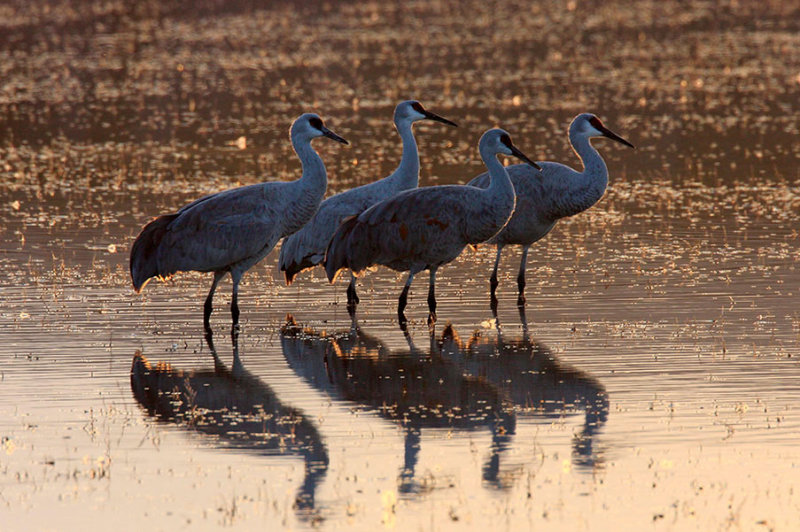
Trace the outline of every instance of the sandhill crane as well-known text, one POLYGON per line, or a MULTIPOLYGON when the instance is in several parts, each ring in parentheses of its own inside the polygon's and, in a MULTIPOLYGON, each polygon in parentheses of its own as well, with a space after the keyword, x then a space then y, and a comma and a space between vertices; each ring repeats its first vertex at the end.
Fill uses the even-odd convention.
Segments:
POLYGON ((506 171, 497 158, 498 154, 513 155, 532 165, 536 165, 514 146, 508 133, 501 129, 492 129, 483 134, 479 143, 480 154, 491 175, 491 185, 486 189, 465 185, 434 186, 406 191, 375 205, 356 217, 352 217, 341 224, 329 243, 326 256, 326 274, 332 283, 342 268, 348 268, 358 277, 365 269, 375 264, 383 265, 398 271, 409 271, 409 276, 399 299, 398 317, 401 324, 406 322, 404 311, 410 286, 415 275, 425 269, 431 270, 428 298, 429 324, 436 321, 435 277, 438 267, 454 260, 468 244, 476 244, 489 239, 502 229, 514 210, 515 198, 513 186, 506 171))
POLYGON ((216 442, 223 448, 249 450, 266 455, 301 456, 305 463, 305 475, 296 498, 296 507, 307 513, 314 510, 316 488, 326 475, 329 462, 329 455, 320 432, 302 411, 283 403, 272 388, 244 368, 239 356, 238 335, 233 335, 233 363, 229 369, 218 357, 211 334, 206 334, 206 340, 213 356, 214 368, 194 371, 184 371, 162 362, 153 365, 138 350, 134 357, 130 377, 133 396, 150 414, 160 420, 177 424, 187 430, 216 442))
MULTIPOLYGON (((513 215, 505 227, 488 242, 497 245, 497 252, 490 284, 492 307, 496 307, 497 272, 502 250, 505 245, 522 245, 523 249, 518 279, 519 296, 517 305, 524 305, 525 271, 528 251, 531 245, 549 233, 559 219, 577 214, 591 207, 603 196, 608 182, 608 171, 604 160, 590 142, 590 138, 603 136, 633 148, 632 144, 606 128, 594 114, 584 113, 574 117, 569 129, 569 137, 572 147, 584 164, 584 171, 580 172, 557 162, 540 162, 541 171, 536 171, 528 165, 520 164, 506 167, 517 194, 517 204, 513 215)), ((470 181, 470 185, 486 188, 493 179, 485 172, 470 181)))
POLYGON ((244 273, 268 254, 280 239, 295 232, 311 219, 324 196, 327 186, 327 174, 323 161, 310 145, 314 138, 324 136, 348 145, 346 140, 326 128, 318 115, 308 112, 300 116, 292 125, 290 133, 293 148, 302 162, 302 177, 292 182, 268 182, 241 187, 206 196, 191 203, 174 213, 160 216, 145 226, 132 246, 130 261, 131 274, 135 290, 139 292, 152 277, 167 278, 178 271, 214 272, 214 279, 204 305, 204 328, 210 331, 210 317, 213 306, 213 296, 218 283, 227 273, 231 274, 233 285, 231 311, 234 329, 238 327, 238 285, 244 273))
MULTIPOLYGON (((394 124, 401 137, 403 149, 400 164, 392 174, 378 181, 351 189, 333 196, 323 201, 313 219, 300 230, 284 240, 280 251, 279 270, 284 271, 287 285, 291 285, 296 275, 305 269, 313 267, 323 261, 326 248, 337 227, 345 218, 359 214, 377 202, 389 198, 402 191, 418 187, 420 162, 417 145, 412 129, 414 122, 426 119, 437 121, 454 126, 458 125, 423 108, 419 101, 410 100, 399 103, 394 110, 394 124)), ((355 277, 351 275, 351 280, 347 291, 348 307, 353 311, 359 300, 356 292, 355 277)))

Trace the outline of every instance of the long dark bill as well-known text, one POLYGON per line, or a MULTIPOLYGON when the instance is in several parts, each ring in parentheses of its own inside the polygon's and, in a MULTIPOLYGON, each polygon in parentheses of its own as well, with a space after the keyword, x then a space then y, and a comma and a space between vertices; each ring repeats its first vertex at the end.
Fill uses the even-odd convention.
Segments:
POLYGON ((458 127, 457 124, 449 120, 427 110, 423 109, 423 113, 427 119, 437 121, 454 127, 458 127))
POLYGON ((610 130, 601 123, 600 123, 598 128, 598 124, 591 124, 595 127, 606 137, 627 146, 635 149, 635 146, 631 143, 610 130))
POLYGON ((541 170, 541 167, 536 163, 530 159, 524 154, 515 146, 513 144, 510 139, 507 135, 503 135, 502 141, 511 151, 513 155, 530 165, 538 170, 541 170))
POLYGON ((349 142, 345 139, 336 134, 327 128, 324 125, 321 129, 323 135, 331 139, 346 145, 349 145, 349 142))

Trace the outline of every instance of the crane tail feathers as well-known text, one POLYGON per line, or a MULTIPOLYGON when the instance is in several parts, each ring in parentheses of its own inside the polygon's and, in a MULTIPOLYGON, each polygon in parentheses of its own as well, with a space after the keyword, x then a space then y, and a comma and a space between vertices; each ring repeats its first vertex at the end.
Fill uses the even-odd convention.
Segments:
POLYGON ((284 272, 284 274, 287 286, 291 286, 297 274, 307 269, 312 268, 321 262, 318 260, 314 260, 314 256, 307 256, 298 261, 293 261, 289 264, 285 263, 280 264, 280 270, 284 272))
POLYGON ((141 292, 146 286, 152 278, 153 277, 146 279, 138 286, 136 284, 136 280, 134 279, 133 283, 133 287, 136 293, 141 293, 141 292))
POLYGON ((342 269, 349 268, 349 242, 351 233, 358 223, 358 216, 353 216, 343 220, 332 237, 327 247, 324 262, 327 277, 330 283, 334 283, 342 269))
POLYGON ((324 257, 324 250, 322 253, 306 248, 302 248, 303 243, 297 232, 284 239, 280 252, 279 259, 279 270, 284 272, 286 282, 287 286, 291 286, 297 274, 307 269, 312 268, 321 262, 324 257))
POLYGON ((334 284, 338 278, 342 270, 343 269, 339 269, 334 272, 333 273, 331 277, 331 273, 327 271, 327 267, 326 266, 326 271, 330 284, 334 284))
POLYGON ((157 260, 157 252, 161 242, 170 224, 178 215, 171 214, 158 217, 145 226, 132 245, 130 259, 130 269, 133 286, 136 292, 140 292, 152 277, 168 278, 172 272, 163 272, 159 271, 157 260))

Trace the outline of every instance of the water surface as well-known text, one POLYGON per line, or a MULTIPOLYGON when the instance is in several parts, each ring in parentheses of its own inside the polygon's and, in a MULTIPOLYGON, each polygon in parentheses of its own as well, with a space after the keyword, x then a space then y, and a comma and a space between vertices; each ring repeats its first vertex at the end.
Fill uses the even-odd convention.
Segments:
POLYGON ((800 86, 800 16, 792 5, 747 1, 734 4, 663 2, 628 4, 435 2, 388 5, 372 2, 255 6, 246 2, 200 2, 190 10, 154 3, 46 3, 2 8, 0 99, 0 261, 6 277, 0 285, 0 512, 4 530, 279 528, 312 529, 515 530, 542 527, 577 530, 792 529, 800 519, 797 400, 800 365, 798 190, 797 93, 800 86), (531 157, 577 164, 564 133, 573 115, 590 110, 639 148, 635 151, 597 140, 611 172, 609 190, 596 207, 559 225, 529 254, 527 307, 521 315, 515 304, 519 249, 503 253, 497 317, 489 309, 488 279, 495 251, 486 245, 465 253, 439 272, 439 322, 432 332, 426 327, 425 274, 411 290, 408 335, 398 327, 394 309, 404 278, 384 269, 364 276, 356 322, 347 315, 343 282, 330 287, 320 271, 304 272, 292 287, 284 287, 274 252, 245 276, 240 293, 243 329, 235 344, 229 334, 229 283, 220 285, 213 317, 213 351, 202 331, 202 304, 211 278, 185 273, 134 295, 127 273, 128 249, 143 223, 206 193, 266 179, 294 179, 300 170, 286 137, 290 122, 303 111, 316 111, 353 145, 348 149, 317 143, 330 173, 330 194, 390 173, 401 149, 388 120, 397 101, 411 97, 462 126, 457 129, 418 125, 423 185, 464 182, 482 170, 475 145, 482 130, 500 124, 531 157))

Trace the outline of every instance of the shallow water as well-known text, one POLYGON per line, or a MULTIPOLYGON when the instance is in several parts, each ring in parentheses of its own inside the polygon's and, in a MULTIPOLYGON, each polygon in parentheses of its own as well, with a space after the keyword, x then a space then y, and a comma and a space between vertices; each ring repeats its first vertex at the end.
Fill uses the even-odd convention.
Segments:
POLYGON ((370 2, 256 9, 249 3, 200 2, 194 11, 173 11, 158 3, 53 4, 3 8, 0 146, 0 265, 7 276, 0 286, 0 529, 9 530, 281 528, 445 530, 467 528, 514 530, 541 527, 576 530, 793 529, 800 520, 797 398, 800 379, 800 332, 797 213, 800 208, 796 94, 800 83, 799 12, 786 4, 753 1, 728 4, 643 3, 634 13, 613 2, 592 10, 573 1, 530 5, 434 2, 393 6, 370 2), (361 304, 354 324, 345 310, 344 281, 330 287, 320 271, 304 272, 292 287, 284 287, 275 252, 245 276, 240 293, 243 327, 235 346, 229 336, 229 281, 220 285, 213 317, 213 353, 202 333, 202 302, 211 280, 203 274, 183 274, 134 294, 127 274, 128 249, 142 224, 207 192, 298 173, 285 132, 298 113, 316 109, 353 147, 319 143, 335 192, 389 173, 399 158, 399 145, 387 120, 396 101, 411 96, 462 126, 456 130, 434 124, 418 126, 423 185, 462 182, 482 171, 474 145, 482 129, 500 124, 531 157, 575 163, 564 136, 571 115, 591 109, 639 149, 596 141, 611 170, 609 190, 595 208, 566 221, 530 250, 526 313, 515 307, 519 249, 504 251, 497 318, 489 308, 488 277, 495 253, 488 245, 465 253, 438 273, 439 323, 431 335, 426 324, 425 274, 411 288, 408 337, 398 327, 394 309, 404 278, 385 269, 360 280, 361 304), (492 31, 507 22, 543 31, 492 31))

